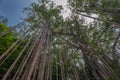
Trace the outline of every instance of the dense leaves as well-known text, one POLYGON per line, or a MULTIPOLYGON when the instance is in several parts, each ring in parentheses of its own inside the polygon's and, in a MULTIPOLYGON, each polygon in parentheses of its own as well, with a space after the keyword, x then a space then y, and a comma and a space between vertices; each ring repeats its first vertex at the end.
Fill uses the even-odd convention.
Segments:
MULTIPOLYGON (((13 33, 13 32, 7 34, 1 38, 0 39, 0 55, 2 55, 13 43, 17 38, 16 39, 13 33)), ((9 29, 6 25, 2 24, 0 24, 0 33, 1 33, 8 30, 9 29)))

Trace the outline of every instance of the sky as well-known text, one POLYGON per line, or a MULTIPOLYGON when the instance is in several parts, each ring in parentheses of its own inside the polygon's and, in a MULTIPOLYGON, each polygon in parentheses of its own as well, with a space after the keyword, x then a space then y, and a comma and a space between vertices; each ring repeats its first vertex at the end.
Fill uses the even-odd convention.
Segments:
MULTIPOLYGON (((26 17, 26 15, 27 14, 23 13, 23 8, 27 7, 33 2, 38 1, 36 0, 0 0, 0 16, 3 16, 7 18, 8 20, 8 26, 14 26, 19 23, 22 22, 22 18, 26 17)), ((53 1, 58 5, 63 5, 63 7, 66 7, 67 0, 51 0, 53 1)), ((68 13, 66 13, 66 8, 63 13, 64 15, 62 16, 67 17, 68 15, 68 13)))
POLYGON ((61 14, 62 14, 64 18, 66 18, 70 15, 71 11, 69 10, 67 6, 68 4, 67 5, 67 0, 51 0, 53 1, 58 5, 62 5, 64 9, 63 10, 61 14))
MULTIPOLYGON (((19 23, 22 22, 22 18, 25 18, 27 16, 25 15, 27 14, 23 13, 23 9, 26 7, 31 6, 29 5, 33 2, 36 2, 38 0, 0 0, 0 16, 3 16, 7 18, 8 20, 8 26, 14 26, 19 23)), ((51 0, 53 1, 58 5, 62 5, 64 9, 63 10, 61 14, 63 15, 64 19, 68 17, 69 16, 71 12, 67 7, 67 0, 51 0)), ((88 18, 86 20, 87 24, 88 23, 92 21, 94 21, 88 18)))
POLYGON ((23 8, 27 7, 28 6, 33 2, 36 0, 0 0, 0 16, 3 16, 7 18, 8 20, 8 26, 13 26, 20 22, 21 22, 21 18, 24 18, 25 16, 25 14, 23 12, 23 8))
MULTIPOLYGON (((38 0, 0 0, 0 16, 3 16, 7 18, 8 20, 8 26, 14 26, 19 23, 22 22, 22 18, 25 18, 26 16, 25 12, 24 14, 23 12, 23 8, 30 6, 30 5, 32 2, 36 2, 38 0)), ((71 11, 67 8, 67 0, 51 0, 53 1, 58 5, 62 5, 64 9, 61 14, 62 14, 64 18, 66 18, 70 15, 71 11)), ((85 19, 86 21, 86 23, 88 23, 94 20, 87 18, 85 19)))

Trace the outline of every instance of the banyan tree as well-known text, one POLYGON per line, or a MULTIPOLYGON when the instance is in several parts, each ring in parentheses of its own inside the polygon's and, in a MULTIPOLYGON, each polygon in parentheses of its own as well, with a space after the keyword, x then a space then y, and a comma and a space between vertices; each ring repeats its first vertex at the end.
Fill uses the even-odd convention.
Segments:
POLYGON ((0 79, 3 80, 120 80, 120 0, 67 0, 67 7, 70 13, 66 19, 62 15, 62 11, 64 7, 55 4, 53 0, 39 0, 38 2, 32 3, 30 7, 25 8, 24 11, 28 16, 20 23, 12 27, 5 30, 0 30, 0 79), (1 45, 3 40, 4 44, 9 42, 10 35, 14 37, 9 46, 4 49, 1 45))

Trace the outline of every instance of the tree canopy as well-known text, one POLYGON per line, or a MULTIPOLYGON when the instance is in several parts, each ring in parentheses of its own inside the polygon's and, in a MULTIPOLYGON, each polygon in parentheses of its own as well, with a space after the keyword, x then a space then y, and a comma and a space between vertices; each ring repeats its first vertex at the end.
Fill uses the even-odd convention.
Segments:
POLYGON ((25 8, 24 10, 27 15, 23 22, 13 27, 11 30, 4 26, 6 25, 0 24, 0 39, 1 37, 0 44, 0 54, 1 52, 0 59, 0 76, 1 80, 10 80, 8 79, 17 80, 119 80, 120 78, 120 39, 119 41, 120 33, 120 14, 119 16, 120 10, 120 1, 118 0, 68 0, 68 8, 71 12, 66 19, 64 18, 61 13, 64 7, 56 5, 54 1, 48 0, 41 0, 36 3, 32 3, 30 7, 25 8), (18 37, 16 39, 11 32, 16 33, 18 37), (4 47, 6 47, 4 52, 3 50, 4 47), (16 30, 16 32, 12 31, 12 30, 16 30), (10 61, 11 57, 13 59, 10 61), (7 43, 8 41, 9 39, 9 43, 7 43))

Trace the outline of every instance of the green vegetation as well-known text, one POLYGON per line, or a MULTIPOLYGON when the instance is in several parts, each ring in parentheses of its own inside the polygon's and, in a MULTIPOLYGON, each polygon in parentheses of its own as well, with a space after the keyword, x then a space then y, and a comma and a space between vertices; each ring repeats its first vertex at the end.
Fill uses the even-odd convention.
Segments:
MULTIPOLYGON (((58 6, 53 2, 49 0, 42 0, 37 3, 32 3, 30 7, 24 9, 28 16, 25 20, 26 27, 19 30, 18 34, 19 34, 17 38, 13 35, 16 33, 11 31, 0 38, 0 74, 0 78, 3 80, 11 79, 14 80, 119 80, 120 78, 120 61, 119 63, 120 55, 120 39, 119 41, 120 33, 120 14, 119 16, 120 10, 120 4, 119 0, 68 0, 68 6, 71 13, 65 20, 61 14, 63 8, 62 6, 58 6), (92 22, 86 23, 87 18, 90 18, 92 22)), ((0 35, 5 32, 11 30, 4 25, 5 24, 0 24, 0 35)))
MULTIPOLYGON (((7 34, 1 38, 0 39, 0 55, 2 55, 13 43, 17 38, 16 39, 13 32, 11 32, 7 34)), ((0 33, 7 31, 9 29, 6 25, 1 23, 0 26, 0 33)))

